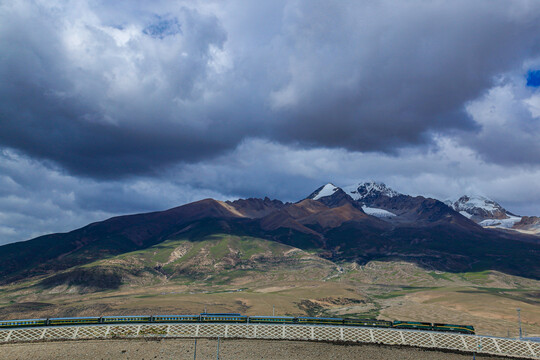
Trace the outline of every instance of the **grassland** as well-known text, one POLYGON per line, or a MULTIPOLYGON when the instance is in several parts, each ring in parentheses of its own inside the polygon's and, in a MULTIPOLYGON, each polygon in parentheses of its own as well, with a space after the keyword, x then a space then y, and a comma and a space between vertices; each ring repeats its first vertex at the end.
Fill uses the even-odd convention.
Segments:
POLYGON ((521 308, 525 334, 540 334, 540 282, 492 271, 468 273, 452 273, 429 270, 403 261, 373 261, 361 266, 355 263, 334 263, 311 253, 278 243, 255 238, 224 235, 212 235, 195 242, 180 238, 169 240, 144 250, 108 258, 46 277, 36 278, 0 287, 0 318, 68 316, 89 316, 114 314, 198 313, 206 309, 211 312, 240 312, 246 314, 272 314, 273 307, 278 315, 342 316, 473 324, 481 334, 517 336, 516 308, 521 308))

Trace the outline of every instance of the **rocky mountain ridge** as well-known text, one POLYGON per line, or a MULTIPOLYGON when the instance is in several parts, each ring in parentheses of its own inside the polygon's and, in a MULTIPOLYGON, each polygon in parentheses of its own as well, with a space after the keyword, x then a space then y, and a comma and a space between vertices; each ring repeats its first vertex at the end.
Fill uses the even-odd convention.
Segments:
POLYGON ((371 201, 372 198, 381 197, 379 196, 392 197, 403 195, 388 187, 382 182, 368 181, 370 182, 359 183, 355 185, 344 187, 344 191, 351 196, 354 200, 361 201, 371 201))
POLYGON ((280 243, 307 251, 314 251, 330 261, 352 261, 362 264, 375 259, 400 259, 416 263, 427 268, 448 271, 461 271, 494 269, 522 276, 540 278, 540 265, 537 260, 540 255, 539 238, 520 234, 511 234, 485 229, 438 200, 400 194, 380 184, 360 184, 348 193, 331 183, 318 189, 305 199, 295 203, 286 203, 276 200, 251 198, 225 202, 211 199, 207 199, 159 212, 121 216, 88 225, 68 233, 46 235, 24 242, 0 246, 0 274, 4 283, 34 276, 41 276, 125 253, 144 249, 179 238, 194 242, 215 234, 227 234, 233 236, 248 236, 280 243), (349 194, 358 195, 357 201, 349 194))
MULTIPOLYGON (((320 188, 308 197, 323 202, 328 205, 336 204, 342 204, 346 195, 352 199, 355 206, 359 205, 365 213, 392 222, 413 222, 422 220, 411 210, 415 207, 413 203, 430 199, 421 197, 412 197, 398 192, 380 182, 370 181, 340 188, 330 183, 320 188)), ((540 235, 540 227, 538 223, 538 217, 522 217, 508 211, 495 201, 481 195, 464 195, 455 200, 444 200, 444 204, 468 219, 485 228, 491 228, 516 231, 527 234, 540 235)), ((447 213, 450 218, 456 214, 447 213)))

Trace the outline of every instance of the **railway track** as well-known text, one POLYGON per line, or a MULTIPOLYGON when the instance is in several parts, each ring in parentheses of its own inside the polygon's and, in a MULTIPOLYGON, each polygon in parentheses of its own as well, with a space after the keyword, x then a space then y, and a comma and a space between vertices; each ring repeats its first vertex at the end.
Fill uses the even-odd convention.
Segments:
POLYGON ((487 354, 534 359, 540 359, 540 343, 535 342, 502 338, 430 331, 372 328, 329 325, 268 324, 243 324, 199 323, 195 324, 177 323, 160 324, 152 323, 142 324, 110 324, 46 326, 4 329, 0 330, 0 343, 61 340, 110 339, 159 337, 170 338, 233 338, 316 341, 363 343, 375 343, 389 345, 401 345, 425 348, 458 351, 470 353, 487 354))

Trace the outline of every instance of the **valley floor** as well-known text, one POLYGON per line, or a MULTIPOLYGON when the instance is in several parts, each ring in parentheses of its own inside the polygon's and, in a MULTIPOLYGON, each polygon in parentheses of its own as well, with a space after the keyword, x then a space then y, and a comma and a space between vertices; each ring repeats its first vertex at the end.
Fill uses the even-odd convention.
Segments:
MULTIPOLYGON (((297 360, 357 359, 364 360, 472 360, 472 354, 460 354, 404 347, 383 346, 362 344, 358 345, 347 345, 298 341, 236 340, 227 339, 220 341, 220 348, 219 359, 250 360, 255 359, 276 360, 280 359, 297 360)), ((85 359, 91 360, 104 359, 134 360, 153 359, 194 359, 194 339, 160 339, 158 340, 100 340, 0 345, 0 359, 37 360, 54 359, 58 360, 85 359)), ((198 339, 196 359, 216 359, 217 347, 217 339, 198 339)), ((507 358, 480 355, 476 355, 476 359, 502 360, 507 358)))

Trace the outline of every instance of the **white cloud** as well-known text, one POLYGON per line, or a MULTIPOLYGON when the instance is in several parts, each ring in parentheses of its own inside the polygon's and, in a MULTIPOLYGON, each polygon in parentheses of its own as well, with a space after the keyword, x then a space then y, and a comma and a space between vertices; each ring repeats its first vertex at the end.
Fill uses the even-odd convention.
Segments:
POLYGON ((521 164, 527 167, 533 166, 537 167, 540 163, 540 118, 536 113, 536 106, 540 105, 537 94, 534 88, 526 87, 523 74, 510 74, 498 84, 487 91, 485 95, 469 103, 466 108, 471 118, 481 127, 476 133, 462 134, 460 138, 461 142, 472 148, 487 161, 499 163, 514 167, 521 164))
POLYGON ((527 106, 533 118, 540 118, 540 94, 536 93, 524 100, 523 101, 527 106))

